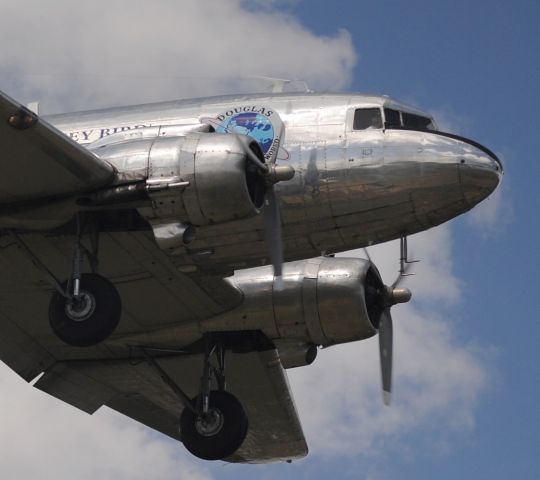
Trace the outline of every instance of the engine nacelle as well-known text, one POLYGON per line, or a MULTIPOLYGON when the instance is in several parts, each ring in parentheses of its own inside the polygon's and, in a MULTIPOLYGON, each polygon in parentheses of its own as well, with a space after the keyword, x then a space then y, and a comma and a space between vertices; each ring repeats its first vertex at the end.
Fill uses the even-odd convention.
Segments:
POLYGON ((366 303, 366 287, 380 288, 382 284, 379 273, 372 263, 366 260, 357 258, 333 258, 323 257, 302 261, 285 263, 282 288, 275 287, 272 267, 263 267, 244 270, 237 273, 228 280, 244 293, 244 302, 235 309, 205 322, 204 327, 210 331, 237 330, 261 330, 278 345, 283 340, 296 340, 301 345, 315 345, 328 346, 367 338, 373 336, 377 330, 380 312, 366 303))
POLYGON ((246 148, 251 148, 263 163, 264 157, 258 143, 254 140, 245 143, 238 135, 195 132, 183 136, 143 138, 102 145, 94 150, 97 155, 113 164, 117 168, 119 178, 125 180, 146 178, 146 189, 152 202, 150 207, 139 208, 140 213, 153 224, 170 224, 177 222, 199 226, 224 222, 256 215, 264 200, 265 184, 253 163, 248 160, 246 148))

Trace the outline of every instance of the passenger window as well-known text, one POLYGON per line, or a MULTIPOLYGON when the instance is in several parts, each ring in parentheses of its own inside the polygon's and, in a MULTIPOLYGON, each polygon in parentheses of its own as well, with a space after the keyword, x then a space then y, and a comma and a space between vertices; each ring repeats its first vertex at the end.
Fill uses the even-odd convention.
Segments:
POLYGON ((404 126, 407 127, 419 129, 424 129, 433 130, 434 128, 430 118, 422 116, 404 112, 402 112, 402 115, 404 126))
POLYGON ((401 123, 400 112, 392 109, 386 108, 384 109, 385 117, 385 127, 388 128, 397 128, 401 127, 401 123))
POLYGON ((354 115, 353 130, 364 130, 369 128, 380 129, 382 128, 382 119, 381 112, 379 108, 366 108, 362 109, 356 109, 354 115))

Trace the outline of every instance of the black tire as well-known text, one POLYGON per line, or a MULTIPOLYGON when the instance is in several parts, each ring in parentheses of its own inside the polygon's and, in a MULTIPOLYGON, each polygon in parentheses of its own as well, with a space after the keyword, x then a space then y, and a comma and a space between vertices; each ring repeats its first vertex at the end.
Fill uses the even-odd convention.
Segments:
MULTIPOLYGON (((49 305, 49 320, 53 331, 63 342, 75 346, 90 346, 100 343, 110 336, 117 326, 121 315, 121 300, 118 291, 110 281, 100 275, 87 273, 81 275, 80 285, 81 301, 78 305, 72 303, 56 291, 53 295, 49 305)), ((67 289, 67 281, 62 288, 67 289)))
MULTIPOLYGON (((211 391, 209 401, 209 415, 219 414, 221 418, 220 424, 214 433, 207 431, 205 435, 201 431, 202 418, 187 408, 184 409, 180 420, 181 438, 187 450, 197 457, 206 460, 219 460, 227 458, 236 452, 243 442, 247 434, 248 426, 248 421, 245 411, 238 399, 230 393, 223 391, 211 391)), ((198 398, 193 399, 195 406, 198 398)))

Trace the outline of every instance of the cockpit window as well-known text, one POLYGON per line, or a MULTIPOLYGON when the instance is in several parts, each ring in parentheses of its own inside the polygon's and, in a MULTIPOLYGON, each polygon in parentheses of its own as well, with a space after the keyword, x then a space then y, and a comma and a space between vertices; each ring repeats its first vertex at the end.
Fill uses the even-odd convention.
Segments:
POLYGON ((354 115, 353 130, 365 130, 370 128, 377 129, 382 129, 382 119, 381 112, 379 108, 364 108, 362 109, 356 109, 354 115))
POLYGON ((407 128, 425 130, 435 130, 435 127, 430 118, 419 115, 406 112, 402 112, 392 109, 386 108, 384 109, 385 119, 385 128, 407 128))
POLYGON ((386 108, 384 109, 385 117, 385 126, 386 128, 390 128, 401 127, 401 123, 400 112, 396 110, 386 108))
POLYGON ((422 129, 426 129, 430 130, 435 129, 433 125, 430 118, 410 113, 402 112, 402 117, 404 126, 413 128, 422 129))

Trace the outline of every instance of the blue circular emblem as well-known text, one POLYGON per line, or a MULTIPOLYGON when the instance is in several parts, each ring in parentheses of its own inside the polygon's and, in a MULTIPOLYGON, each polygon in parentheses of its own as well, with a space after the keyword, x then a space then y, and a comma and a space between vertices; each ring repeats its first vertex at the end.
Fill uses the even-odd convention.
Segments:
POLYGON ((245 112, 230 116, 220 124, 216 131, 219 133, 234 133, 248 135, 255 139, 260 144, 264 154, 266 155, 274 140, 274 129, 269 117, 256 112, 245 112))

